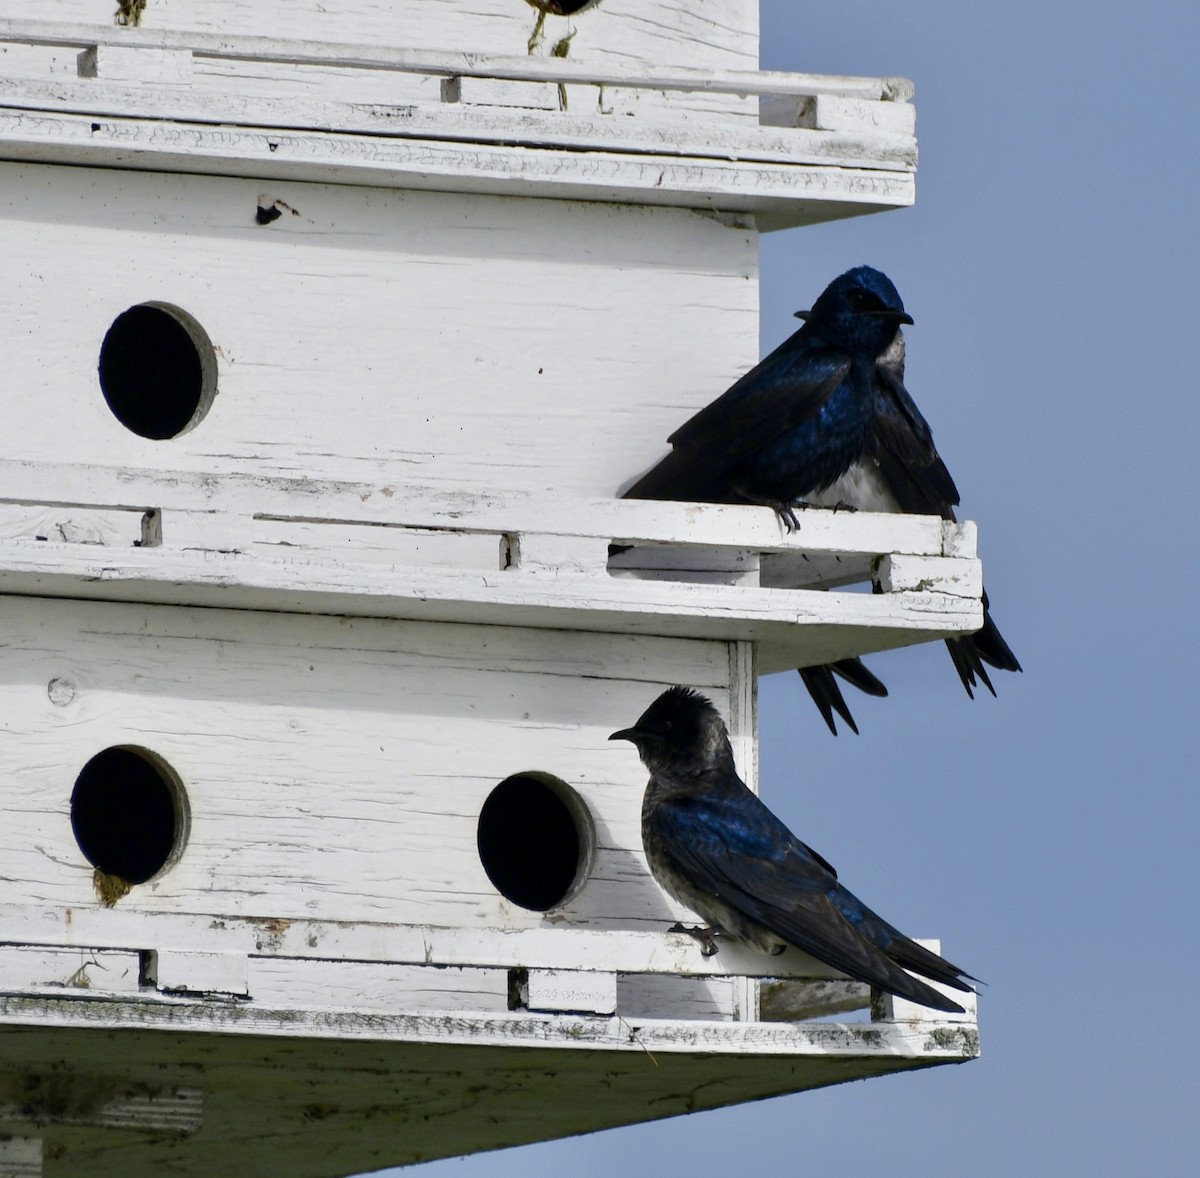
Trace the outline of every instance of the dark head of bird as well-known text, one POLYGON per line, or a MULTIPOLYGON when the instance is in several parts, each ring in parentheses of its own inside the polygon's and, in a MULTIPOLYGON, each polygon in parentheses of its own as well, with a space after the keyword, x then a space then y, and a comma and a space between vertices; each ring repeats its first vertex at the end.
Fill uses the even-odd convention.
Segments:
POLYGON ((632 727, 612 733, 609 740, 624 739, 634 743, 643 762, 653 775, 663 773, 678 776, 695 775, 716 767, 735 768, 725 723, 709 699, 691 688, 675 685, 658 697, 632 727))
POLYGON ((885 274, 868 266, 859 266, 841 275, 828 285, 810 310, 795 313, 828 344, 854 354, 875 358, 888 349, 895 339, 901 324, 913 324, 913 319, 906 313, 899 292, 885 274))

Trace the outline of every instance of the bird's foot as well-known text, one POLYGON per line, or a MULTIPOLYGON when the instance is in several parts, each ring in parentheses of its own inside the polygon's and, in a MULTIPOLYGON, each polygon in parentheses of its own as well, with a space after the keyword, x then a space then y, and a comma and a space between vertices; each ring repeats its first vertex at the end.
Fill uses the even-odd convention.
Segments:
POLYGON ((719 948, 714 938, 717 930, 713 927, 697 926, 686 926, 680 922, 676 922, 667 932, 687 934, 700 942, 702 956, 710 957, 716 954, 719 948))
MULTIPOLYGON (((800 530, 800 525, 793 506, 789 504, 773 504, 772 506, 780 523, 788 534, 800 530)), ((805 507, 805 504, 798 504, 794 506, 805 507)))
POLYGON ((801 511, 824 510, 830 511, 835 514, 839 512, 857 512, 858 508, 853 504, 841 499, 832 506, 810 502, 802 500, 798 500, 790 503, 770 504, 784 528, 789 533, 800 530, 800 524, 796 512, 801 511))

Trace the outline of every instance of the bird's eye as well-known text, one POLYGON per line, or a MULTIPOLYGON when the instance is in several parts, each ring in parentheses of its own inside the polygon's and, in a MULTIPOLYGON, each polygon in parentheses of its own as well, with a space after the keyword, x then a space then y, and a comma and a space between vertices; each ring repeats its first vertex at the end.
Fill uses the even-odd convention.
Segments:
POLYGON ((860 311, 878 309, 881 305, 880 300, 870 292, 862 289, 855 289, 850 292, 849 302, 853 310, 860 311))

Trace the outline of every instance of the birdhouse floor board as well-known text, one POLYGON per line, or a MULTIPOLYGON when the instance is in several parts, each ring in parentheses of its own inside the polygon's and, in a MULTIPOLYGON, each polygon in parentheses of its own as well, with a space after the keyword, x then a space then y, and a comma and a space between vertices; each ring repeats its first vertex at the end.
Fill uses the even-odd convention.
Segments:
MULTIPOLYGON (((106 909, 95 903, 63 911, 45 905, 0 904, 0 945, 15 945, 34 959, 20 976, 46 984, 63 983, 82 963, 68 956, 52 963, 53 974, 30 972, 44 946, 58 946, 63 954, 91 953, 100 945, 108 952, 167 951, 235 955, 251 960, 251 976, 278 990, 285 972, 297 963, 319 962, 329 971, 346 963, 427 967, 436 972, 468 968, 502 970, 521 968, 642 975, 671 981, 687 978, 843 979, 840 972, 793 948, 773 957, 736 943, 722 943, 717 954, 705 958, 693 936, 665 931, 665 920, 655 929, 622 928, 610 930, 571 926, 559 917, 542 921, 542 927, 463 928, 223 915, 169 911, 106 909)), ((125 983, 106 985, 107 973, 89 972, 90 987, 121 992, 125 983)), ((401 969, 378 974, 396 984, 419 976, 401 969)), ((491 982, 480 976, 477 992, 484 992, 491 982)), ((938 941, 921 941, 938 952, 938 941)), ((434 990, 439 988, 427 976, 424 983, 434 990)), ((958 1016, 937 1015, 953 1022, 958 1016)))
POLYGON ((231 609, 402 619, 432 623, 458 623, 698 639, 753 641, 760 646, 760 670, 767 673, 977 631, 983 618, 978 598, 920 590, 879 595, 640 580, 536 577, 499 573, 470 580, 449 572, 423 571, 412 575, 371 565, 296 565, 216 553, 184 553, 165 561, 147 548, 94 556, 89 552, 49 552, 44 545, 0 541, 0 594, 136 602, 157 605, 182 603, 231 609))
POLYGON ((870 1035, 849 1035, 835 1024, 823 1024, 778 1054, 745 1049, 729 1053, 668 1046, 630 1025, 614 1026, 608 1046, 579 1051, 577 1041, 532 1046, 518 1042, 404 1043, 379 1038, 306 1040, 292 1035, 194 1035, 177 1028, 123 1031, 5 1026, 0 1092, 20 1091, 29 1121, 4 1123, 24 1136, 40 1133, 46 1142, 45 1178, 125 1178, 132 1173, 169 1173, 180 1178, 205 1178, 214 1173, 252 1173, 258 1178, 321 1178, 571 1135, 972 1057, 976 1052, 965 1038, 954 1048, 948 1035, 876 1026, 870 1035), (111 1128, 96 1132, 53 1115, 66 1106, 83 1115, 97 1102, 97 1080, 109 1080, 106 1093, 135 1086, 156 1097, 201 1092, 202 1122, 170 1133, 111 1128))
POLYGON ((141 472, 12 461, 0 463, 0 521, 11 538, 0 540, 0 591, 7 593, 564 629, 756 642, 760 671, 765 673, 974 630, 979 626, 982 579, 972 523, 950 524, 937 518, 822 511, 805 512, 798 531, 785 535, 773 513, 763 508, 488 494, 369 484, 141 472), (875 579, 887 593, 826 593, 817 590, 875 579))

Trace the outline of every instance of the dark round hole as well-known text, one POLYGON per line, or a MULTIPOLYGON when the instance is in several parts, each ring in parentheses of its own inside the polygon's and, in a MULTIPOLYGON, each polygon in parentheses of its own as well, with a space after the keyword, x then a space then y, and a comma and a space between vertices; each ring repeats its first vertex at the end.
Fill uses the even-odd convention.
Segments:
POLYGON ((131 884, 140 884, 155 876, 166 864, 181 841, 185 814, 182 786, 162 760, 146 751, 112 746, 90 759, 77 777, 71 800, 71 823, 77 842, 86 859, 102 872, 119 877, 131 884))
POLYGON ((528 0, 535 7, 551 15, 569 16, 579 13, 588 8, 596 6, 601 0, 528 0))
POLYGON ((149 302, 131 308, 117 317, 107 332, 100 351, 99 378, 102 391, 110 410, 125 427, 144 438, 159 440, 175 437, 197 422, 206 414, 215 393, 216 356, 205 332, 195 320, 180 309, 149 302))
POLYGON ((584 803, 563 783, 546 775, 521 774, 502 781, 489 795, 480 812, 477 834, 478 853, 487 875, 498 891, 513 903, 530 910, 546 911, 561 904, 584 878, 590 847, 590 823, 584 803))

